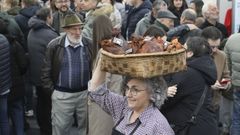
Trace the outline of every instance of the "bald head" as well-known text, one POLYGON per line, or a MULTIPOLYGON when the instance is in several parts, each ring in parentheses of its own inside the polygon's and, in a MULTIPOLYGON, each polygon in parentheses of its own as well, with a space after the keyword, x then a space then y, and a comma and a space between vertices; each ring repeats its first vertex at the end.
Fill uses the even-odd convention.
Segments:
POLYGON ((195 23, 197 16, 196 12, 192 9, 187 9, 185 10, 184 10, 181 16, 181 24, 188 23, 195 23))

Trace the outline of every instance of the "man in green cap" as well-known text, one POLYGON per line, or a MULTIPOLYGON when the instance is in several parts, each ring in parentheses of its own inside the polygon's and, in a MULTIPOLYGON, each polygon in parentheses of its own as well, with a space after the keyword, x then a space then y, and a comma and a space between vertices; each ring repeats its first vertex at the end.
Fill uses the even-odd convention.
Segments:
MULTIPOLYGON (((55 30, 61 34, 64 34, 64 29, 61 27, 63 24, 65 16, 69 14, 73 14, 74 13, 70 8, 70 0, 55 0, 54 3, 57 9, 57 10, 58 11, 54 12, 53 17, 53 21, 52 26, 55 30)), ((79 14, 77 14, 78 17, 82 20, 83 20, 83 17, 79 14)))
POLYGON ((83 24, 80 20, 76 14, 70 14, 65 17, 62 27, 66 33, 50 42, 47 48, 41 79, 43 84, 44 91, 48 93, 52 91, 52 125, 53 135, 69 135, 70 133, 69 129, 73 123, 73 115, 76 111, 77 116, 78 126, 79 131, 78 132, 79 135, 86 135, 87 123, 87 87, 91 74, 91 48, 91 42, 87 39, 82 36, 81 32, 83 24))

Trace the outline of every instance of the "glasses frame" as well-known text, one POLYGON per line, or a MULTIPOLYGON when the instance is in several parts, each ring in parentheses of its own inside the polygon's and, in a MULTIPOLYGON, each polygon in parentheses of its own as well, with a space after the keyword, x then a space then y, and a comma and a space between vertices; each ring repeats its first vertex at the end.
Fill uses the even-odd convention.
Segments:
POLYGON ((142 90, 137 89, 134 87, 129 88, 127 85, 125 88, 125 94, 126 96, 127 92, 130 92, 133 96, 137 96, 138 93, 142 91, 146 91, 144 90, 146 89, 142 90))

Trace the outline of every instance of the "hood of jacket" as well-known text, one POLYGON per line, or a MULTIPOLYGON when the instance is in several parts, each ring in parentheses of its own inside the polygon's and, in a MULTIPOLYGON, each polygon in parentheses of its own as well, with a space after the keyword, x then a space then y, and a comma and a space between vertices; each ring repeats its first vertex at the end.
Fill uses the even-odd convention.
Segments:
POLYGON ((105 15, 104 14, 108 16, 110 16, 110 14, 114 11, 114 7, 110 4, 106 3, 98 3, 97 7, 95 9, 92 13, 93 16, 105 15))
POLYGON ((30 28, 35 30, 47 27, 46 22, 37 18, 38 17, 34 16, 30 18, 28 22, 28 25, 30 28))
POLYGON ((148 0, 144 0, 143 3, 138 7, 134 9, 138 10, 143 9, 147 9, 151 10, 152 8, 152 3, 148 0))
POLYGON ((32 6, 25 8, 22 9, 18 12, 24 16, 29 18, 35 15, 36 11, 41 8, 41 7, 37 5, 33 5, 35 6, 32 6))
POLYGON ((217 79, 217 73, 215 64, 211 56, 209 55, 203 55, 205 56, 198 57, 194 57, 187 60, 187 64, 189 68, 190 67, 200 72, 203 77, 205 81, 208 85, 211 85, 215 84, 215 83, 217 79))
POLYGON ((154 20, 155 22, 156 18, 154 18, 151 11, 145 15, 144 18, 143 23, 147 24, 151 23, 149 24, 154 24, 154 20))
POLYGON ((15 15, 19 14, 20 9, 21 11, 21 7, 20 6, 17 6, 13 7, 6 12, 10 15, 17 16, 15 15))

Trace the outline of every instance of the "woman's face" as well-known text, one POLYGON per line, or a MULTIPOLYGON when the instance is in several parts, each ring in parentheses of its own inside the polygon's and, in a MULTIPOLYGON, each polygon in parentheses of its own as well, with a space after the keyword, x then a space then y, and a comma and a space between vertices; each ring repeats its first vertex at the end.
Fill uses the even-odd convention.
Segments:
POLYGON ((189 8, 194 9, 192 10, 196 11, 196 7, 195 3, 191 2, 193 3, 190 3, 189 8))
POLYGON ((181 8, 183 4, 183 0, 173 0, 174 7, 177 7, 175 8, 180 9, 181 8))
POLYGON ((149 89, 147 85, 143 80, 135 79, 131 79, 127 84, 125 93, 127 97, 128 104, 129 105, 127 106, 135 111, 139 111, 141 112, 145 110, 145 108, 149 106, 150 102, 150 96, 149 89))

